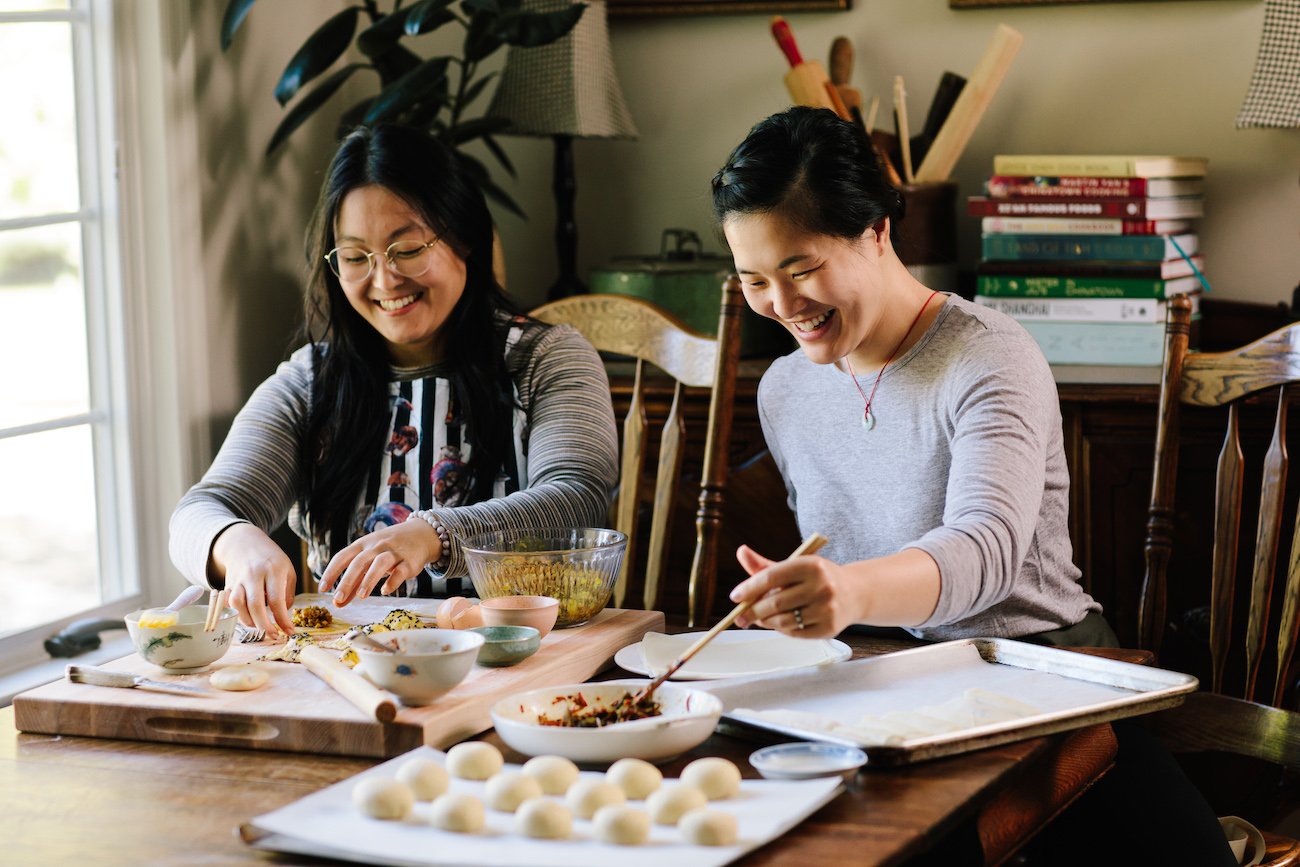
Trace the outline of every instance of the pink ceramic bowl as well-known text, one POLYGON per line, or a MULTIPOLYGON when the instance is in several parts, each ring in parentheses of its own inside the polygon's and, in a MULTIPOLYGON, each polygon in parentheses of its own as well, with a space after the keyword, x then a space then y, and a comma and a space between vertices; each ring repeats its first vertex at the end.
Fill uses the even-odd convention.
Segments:
POLYGON ((559 602, 555 597, 534 595, 502 596, 482 600, 479 605, 485 626, 528 626, 537 629, 543 639, 556 624, 559 608, 559 602))

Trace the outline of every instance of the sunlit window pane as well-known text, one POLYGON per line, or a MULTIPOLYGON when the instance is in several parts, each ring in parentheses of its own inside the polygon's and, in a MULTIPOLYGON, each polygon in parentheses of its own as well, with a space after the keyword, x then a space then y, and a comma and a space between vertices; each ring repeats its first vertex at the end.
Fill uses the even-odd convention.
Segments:
POLYGON ((91 608, 101 603, 97 561, 96 504, 91 431, 87 425, 0 440, 0 571, 0 635, 27 628, 91 608))
POLYGON ((78 211, 79 197, 76 114, 72 58, 71 24, 64 22, 0 23, 0 82, 8 83, 0 88, 0 200, 0 219, 78 211))
POLYGON ((23 12, 34 11, 65 10, 69 9, 69 0, 0 0, 0 12, 23 12))
POLYGON ((80 225, 76 223, 0 232, 0 372, 0 429, 82 413, 89 410, 88 370, 84 298, 80 252, 80 225))

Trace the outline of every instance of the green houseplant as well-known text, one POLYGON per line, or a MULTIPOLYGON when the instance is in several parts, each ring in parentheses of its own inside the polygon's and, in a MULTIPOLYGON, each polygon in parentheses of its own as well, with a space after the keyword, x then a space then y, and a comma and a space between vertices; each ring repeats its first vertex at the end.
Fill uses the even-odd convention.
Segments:
MULTIPOLYGON (((300 125, 324 106, 354 74, 368 72, 378 75, 378 91, 343 110, 336 132, 338 138, 357 125, 396 121, 426 128, 457 151, 487 196, 521 217, 522 211, 508 194, 493 182, 485 165, 459 148, 468 142, 479 139, 512 178, 515 168, 492 135, 503 130, 509 121, 491 117, 468 117, 467 110, 497 73, 480 74, 480 64, 503 46, 531 47, 548 44, 570 32, 586 8, 579 3, 551 13, 523 12, 520 0, 421 0, 404 7, 403 0, 394 0, 389 11, 381 11, 377 0, 362 0, 329 17, 302 44, 289 61, 274 90, 275 99, 288 110, 268 141, 266 152, 270 157, 300 125), (464 29, 461 54, 424 58, 404 43, 407 39, 423 36, 452 23, 464 29), (340 62, 353 44, 364 61, 340 62)), ((228 0, 221 26, 221 50, 227 51, 256 0, 228 0)))

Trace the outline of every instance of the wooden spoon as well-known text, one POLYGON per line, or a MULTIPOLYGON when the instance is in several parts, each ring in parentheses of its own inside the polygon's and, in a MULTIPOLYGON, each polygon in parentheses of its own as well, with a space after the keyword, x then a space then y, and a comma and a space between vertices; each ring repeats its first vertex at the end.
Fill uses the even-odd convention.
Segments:
MULTIPOLYGON (((750 600, 739 603, 717 624, 695 642, 662 673, 635 694, 630 697, 630 706, 635 707, 648 700, 656 689, 720 633, 734 623, 736 619, 751 606, 750 600)), ((828 542, 827 538, 819 533, 814 533, 805 540, 789 555, 789 559, 814 553, 828 542)))

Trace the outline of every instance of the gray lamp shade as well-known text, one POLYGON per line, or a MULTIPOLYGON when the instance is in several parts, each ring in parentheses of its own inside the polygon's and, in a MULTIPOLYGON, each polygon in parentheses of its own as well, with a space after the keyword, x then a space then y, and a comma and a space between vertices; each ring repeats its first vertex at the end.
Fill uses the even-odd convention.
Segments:
MULTIPOLYGON (((616 78, 606 21, 606 3, 601 0, 586 0, 587 7, 572 31, 551 44, 535 47, 511 47, 487 115, 511 120, 507 134, 542 136, 564 135, 579 138, 636 138, 637 132, 616 78)), ((569 0, 522 0, 523 12, 554 12, 573 4, 569 0)))

